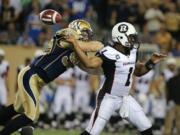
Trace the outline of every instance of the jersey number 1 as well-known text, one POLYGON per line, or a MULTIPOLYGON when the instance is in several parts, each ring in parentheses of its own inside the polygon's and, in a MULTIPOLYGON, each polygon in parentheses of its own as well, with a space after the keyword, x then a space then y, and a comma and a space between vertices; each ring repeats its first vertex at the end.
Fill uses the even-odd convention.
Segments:
POLYGON ((130 84, 130 79, 133 69, 133 67, 131 67, 130 66, 129 71, 128 77, 126 81, 125 86, 129 86, 130 84))

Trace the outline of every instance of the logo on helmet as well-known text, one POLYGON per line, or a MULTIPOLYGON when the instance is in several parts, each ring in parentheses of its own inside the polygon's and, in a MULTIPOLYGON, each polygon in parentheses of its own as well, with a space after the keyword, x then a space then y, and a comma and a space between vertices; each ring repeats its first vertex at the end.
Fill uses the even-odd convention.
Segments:
POLYGON ((125 24, 121 24, 123 25, 119 25, 118 29, 120 33, 126 33, 128 30, 128 26, 125 24))

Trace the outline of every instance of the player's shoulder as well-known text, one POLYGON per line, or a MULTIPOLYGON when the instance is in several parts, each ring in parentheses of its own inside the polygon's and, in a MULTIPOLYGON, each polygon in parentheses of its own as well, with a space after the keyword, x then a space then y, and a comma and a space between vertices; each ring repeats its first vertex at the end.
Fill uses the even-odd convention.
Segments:
POLYGON ((103 57, 108 59, 111 60, 115 60, 115 61, 120 58, 120 52, 119 52, 112 47, 111 46, 107 46, 105 47, 99 51, 99 55, 103 56, 103 57))
POLYGON ((138 50, 134 48, 131 50, 131 54, 136 54, 138 50))

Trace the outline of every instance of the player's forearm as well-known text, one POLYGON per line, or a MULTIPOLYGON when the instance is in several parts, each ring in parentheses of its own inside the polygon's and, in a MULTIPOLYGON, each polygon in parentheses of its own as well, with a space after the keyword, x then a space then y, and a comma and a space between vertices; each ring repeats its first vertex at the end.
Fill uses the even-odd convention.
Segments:
POLYGON ((96 52, 103 48, 104 46, 101 42, 97 41, 88 41, 90 42, 77 41, 79 45, 80 48, 85 52, 96 52))
POLYGON ((136 64, 136 65, 134 73, 135 76, 141 76, 147 73, 149 70, 147 70, 147 67, 146 69, 145 64, 141 63, 140 63, 136 64))
POLYGON ((145 63, 137 63, 135 67, 134 75, 137 76, 141 76, 147 73, 152 69, 154 68, 155 64, 151 62, 153 61, 150 60, 145 63))
POLYGON ((78 42, 76 40, 74 43, 74 50, 82 63, 87 67, 91 66, 90 65, 89 59, 86 55, 81 49, 79 46, 78 42))

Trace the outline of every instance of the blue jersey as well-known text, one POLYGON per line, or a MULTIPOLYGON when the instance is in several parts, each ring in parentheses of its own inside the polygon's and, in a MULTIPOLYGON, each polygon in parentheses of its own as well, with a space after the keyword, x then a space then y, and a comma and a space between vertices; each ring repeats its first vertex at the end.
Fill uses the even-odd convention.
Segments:
POLYGON ((46 49, 47 54, 40 56, 36 58, 35 59, 30 65, 31 68, 34 69, 37 74, 42 78, 45 83, 48 83, 53 80, 61 74, 65 72, 67 69, 68 68, 73 66, 74 64, 75 54, 72 49, 67 48, 63 48, 60 44, 61 41, 58 41, 54 38, 50 43, 50 47, 46 49))

